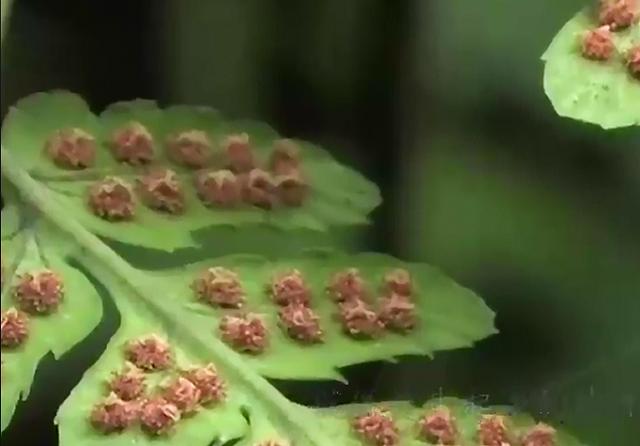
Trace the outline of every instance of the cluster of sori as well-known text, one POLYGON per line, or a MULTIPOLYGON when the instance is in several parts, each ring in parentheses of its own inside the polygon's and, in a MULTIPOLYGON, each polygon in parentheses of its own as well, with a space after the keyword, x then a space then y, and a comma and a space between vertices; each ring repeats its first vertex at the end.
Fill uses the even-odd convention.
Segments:
MULTIPOLYGON (((119 163, 140 168, 140 173, 107 176, 93 183, 88 190, 88 206, 94 214, 108 221, 126 221, 135 219, 137 198, 149 208, 169 214, 181 214, 188 208, 183 179, 190 181, 202 203, 211 208, 236 208, 245 205, 268 209, 279 207, 297 207, 304 204, 310 189, 303 173, 299 145, 291 139, 280 139, 273 141, 269 159, 263 162, 258 160, 247 133, 228 135, 218 144, 222 150, 216 151, 208 133, 200 130, 188 130, 166 137, 165 152, 169 160, 182 168, 181 173, 158 163, 156 141, 147 128, 138 122, 131 122, 113 133, 106 145, 119 163), (128 179, 132 175, 136 177, 132 182, 128 179)), ((45 142, 45 151, 59 168, 78 170, 95 167, 99 144, 94 136, 79 128, 66 128, 55 131, 45 142)))
MULTIPOLYGON (((479 446, 556 446, 556 431, 551 426, 541 423, 518 432, 511 426, 507 416, 495 414, 488 414, 482 415, 473 433, 465 432, 465 435, 473 435, 473 438, 464 438, 455 416, 449 408, 443 405, 426 411, 419 419, 411 429, 410 435, 415 439, 423 441, 427 444, 452 446, 463 444, 475 444, 479 446)), ((355 417, 352 422, 352 427, 357 436, 362 440, 363 444, 374 446, 396 446, 401 444, 401 432, 391 412, 383 408, 375 407, 366 413, 355 417)))
POLYGON ((104 434, 121 433, 139 424, 143 431, 152 436, 167 435, 183 419, 196 416, 203 410, 207 410, 224 401, 227 395, 226 385, 213 364, 180 368, 175 367, 171 346, 165 339, 155 334, 151 334, 128 341, 124 348, 122 370, 115 371, 106 381, 104 398, 95 404, 90 414, 90 422, 95 429, 104 434), (156 381, 156 385, 151 386, 149 381, 156 381))
POLYGON ((584 57, 595 61, 606 62, 616 59, 619 54, 633 77, 640 79, 640 42, 623 51, 617 50, 615 33, 637 25, 640 18, 640 0, 600 0, 598 16, 599 26, 586 32, 582 37, 581 50, 584 57))
MULTIPOLYGON (((419 320, 413 300, 414 286, 409 272, 401 268, 390 271, 383 277, 382 294, 377 303, 372 300, 368 285, 356 268, 350 268, 334 274, 323 291, 337 304, 338 310, 334 316, 340 323, 345 334, 356 339, 374 338, 383 334, 385 329, 405 333, 413 329, 419 320)), ((218 266, 206 269, 193 281, 192 286, 198 300, 227 311, 220 320, 219 329, 222 339, 236 350, 245 353, 260 354, 267 348, 269 343, 269 330, 264 317, 258 313, 246 311, 247 297, 238 274, 230 269, 218 266)), ((313 306, 313 292, 301 272, 295 268, 274 274, 266 287, 266 295, 277 309, 278 325, 288 337, 301 344, 315 344, 324 342, 324 333, 319 316, 313 306)))
MULTIPOLYGON (((64 286, 61 276, 49 269, 43 269, 36 271, 26 272, 16 275, 10 292, 16 304, 1 312, 1 341, 2 349, 15 349, 20 348, 27 342, 30 335, 29 325, 32 317, 45 317, 52 314, 58 310, 63 301, 64 293, 64 286)), ((5 266, 2 259, 2 285, 4 289, 5 266)))

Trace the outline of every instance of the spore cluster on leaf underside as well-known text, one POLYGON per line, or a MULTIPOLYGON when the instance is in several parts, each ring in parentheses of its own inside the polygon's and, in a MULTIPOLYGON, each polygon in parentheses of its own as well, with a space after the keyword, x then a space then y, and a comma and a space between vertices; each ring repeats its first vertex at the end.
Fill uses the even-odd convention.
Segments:
MULTIPOLYGON (((1 329, 0 336, 2 349, 16 349, 21 347, 28 339, 30 335, 30 317, 44 317, 57 311, 63 301, 64 293, 64 285, 60 276, 50 269, 43 269, 39 271, 31 271, 20 274, 15 278, 15 283, 11 285, 10 293, 15 304, 2 311, 1 318, 1 329)), ((4 289, 5 274, 4 257, 2 267, 2 285, 4 289)))
MULTIPOLYGON (((373 339, 381 337, 385 329, 402 333, 409 333, 419 321, 414 301, 415 293, 413 279, 408 271, 400 268, 391 270, 382 278, 382 286, 373 290, 355 267, 334 273, 321 293, 336 304, 335 320, 339 321, 345 334, 356 339, 373 339), (375 293, 379 293, 383 296, 374 300, 375 293)), ((260 354, 268 347, 270 334, 263 317, 248 309, 246 294, 241 282, 242 278, 234 271, 216 265, 203 271, 192 281, 192 288, 200 301, 227 311, 219 323, 220 336, 229 345, 240 352, 260 354)), ((288 337, 302 344, 324 343, 324 330, 322 321, 313 308, 313 291, 298 269, 274 272, 263 292, 277 310, 279 326, 288 337)))
MULTIPOLYGON (((39 340, 37 330, 29 331, 29 320, 66 312, 82 293, 71 292, 75 276, 65 269, 76 259, 105 286, 121 312, 122 324, 97 364, 89 370, 61 408, 57 418, 62 445, 87 439, 108 444, 124 441, 193 443, 238 441, 244 446, 286 446, 329 445, 324 428, 314 425, 326 420, 324 409, 299 407, 284 398, 264 377, 288 379, 340 379, 339 368, 361 362, 469 346, 494 332, 494 314, 479 298, 428 266, 411 265, 377 254, 347 255, 314 251, 289 259, 231 256, 167 271, 137 270, 95 234, 135 244, 143 226, 159 230, 145 242, 148 247, 177 248, 187 244, 179 238, 163 244, 155 240, 179 231, 187 232, 208 224, 236 224, 235 217, 249 208, 249 222, 294 221, 286 227, 314 227, 358 223, 379 201, 375 187, 312 145, 279 137, 272 131, 223 121, 209 110, 199 115, 193 107, 147 108, 138 101, 115 105, 96 118, 76 95, 52 93, 25 99, 13 110, 6 130, 12 145, 2 155, 23 171, 17 180, 2 170, 20 188, 39 192, 24 196, 60 234, 36 233, 40 241, 49 237, 75 245, 46 271, 31 271, 24 265, 11 284, 12 307, 2 312, 2 349, 14 353, 12 365, 39 340), (61 103, 74 119, 62 119, 54 112, 61 103), (137 231, 131 238, 117 238, 120 231, 137 231), (55 215, 69 210, 69 224, 55 215), (186 224, 162 228, 162 224, 176 221, 186 224), (43 114, 49 118, 42 127, 37 120, 43 114), (161 115, 161 125, 147 114, 161 115), (190 215, 191 208, 208 208, 190 215), (304 359, 297 368, 293 357, 304 359)), ((328 429, 349 444, 368 446, 401 446, 406 441, 435 445, 522 446, 565 446, 549 424, 521 422, 489 409, 471 420, 445 401, 435 407, 413 408, 411 413, 396 413, 383 402, 355 413, 341 413, 328 429)), ((47 344, 40 354, 55 350, 56 346, 47 344)), ((32 354, 30 367, 43 357, 32 354)), ((80 342, 85 333, 67 341, 80 342)), ((86 280, 84 270, 74 272, 86 280)))
MULTIPOLYGON (((298 207, 304 204, 309 192, 309 186, 303 172, 299 147, 294 141, 286 139, 274 140, 271 155, 265 166, 261 166, 252 148, 249 135, 245 133, 229 135, 221 142, 221 151, 215 152, 213 143, 205 131, 192 129, 169 135, 164 144, 164 149, 170 161, 182 168, 195 171, 191 175, 191 182, 203 204, 208 207, 233 208, 245 205, 266 209, 278 207, 298 207)), ((88 204, 94 214, 106 220, 115 222, 135 219, 136 191, 140 201, 151 209, 172 214, 180 214, 187 210, 183 180, 186 175, 180 175, 173 169, 158 166, 155 162, 159 145, 145 126, 138 122, 133 121, 116 130, 107 143, 116 161, 142 170, 135 184, 115 174, 107 176, 91 185, 88 191, 88 204)), ((52 162, 62 169, 83 170, 96 167, 96 151, 100 149, 94 136, 79 128, 58 129, 45 141, 45 149, 52 162)))
POLYGON ((581 52, 585 58, 600 62, 617 63, 626 66, 631 76, 640 80, 640 41, 635 43, 629 48, 621 48, 615 34, 637 25, 640 20, 640 3, 636 0, 600 0, 596 15, 599 26, 584 33, 581 37, 581 52))
POLYGON ((104 398, 96 402, 89 415, 89 421, 96 430, 104 434, 115 434, 122 433, 139 425, 144 432, 151 436, 160 436, 169 435, 179 424, 181 420, 196 417, 202 412, 223 404, 227 396, 227 385, 213 364, 197 365, 181 368, 176 366, 172 347, 167 340, 156 334, 152 334, 138 338, 129 340, 122 348, 122 369, 113 371, 112 375, 104 383, 104 398), (155 385, 151 385, 148 381, 155 381, 155 385))

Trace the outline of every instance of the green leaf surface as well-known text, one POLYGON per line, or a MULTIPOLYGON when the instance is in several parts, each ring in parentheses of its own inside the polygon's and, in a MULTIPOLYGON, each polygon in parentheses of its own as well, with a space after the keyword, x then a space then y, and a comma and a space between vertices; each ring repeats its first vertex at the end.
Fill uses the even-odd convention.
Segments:
MULTIPOLYGON (((41 218, 59 228, 64 236, 53 237, 47 232, 37 231, 38 237, 51 237, 51 242, 106 287, 121 313, 121 326, 99 361, 83 378, 61 409, 58 418, 62 444, 144 444, 152 440, 136 428, 122 435, 105 437, 96 434, 87 423, 91 408, 105 393, 105 379, 123 363, 122 348, 124 342, 142 334, 156 333, 166 337, 175 350, 177 367, 192 363, 214 363, 229 383, 229 401, 223 406, 205 410, 177 426, 171 441, 198 446, 241 437, 246 444, 280 437, 302 445, 333 445, 333 441, 309 419, 310 415, 288 401, 261 376, 341 378, 335 367, 377 359, 388 359, 401 354, 428 354, 436 350, 466 346, 494 332, 493 314, 479 298, 429 267, 402 263, 387 256, 368 254, 349 256, 329 251, 313 251, 302 257, 270 263, 261 257, 237 256, 211 260, 205 263, 232 267, 251 280, 244 282, 251 303, 259 310, 268 310, 263 289, 271 275, 281 268, 297 267, 307 274, 324 320, 330 320, 330 304, 321 291, 331 272, 349 266, 358 266, 371 281, 379 278, 389 267, 405 266, 414 274, 420 303, 421 326, 414 334, 405 337, 389 335, 378 341, 359 344, 342 335, 337 325, 327 322, 327 344, 306 350, 273 330, 272 351, 261 361, 237 354, 218 338, 215 312, 195 301, 189 286, 194 273, 205 264, 188 266, 179 270, 147 272, 134 268, 65 211, 65 202, 19 167, 8 151, 2 149, 2 166, 5 177, 20 191, 22 199, 35 206, 41 218), (249 418, 249 431, 244 417, 249 418), (294 364, 298 371, 288 369, 294 364)), ((86 307, 78 313, 83 316, 96 310, 86 307)), ((273 314, 276 310, 271 303, 268 309, 273 314)))
MULTIPOLYGON (((102 304, 96 291, 84 275, 67 263, 60 253, 56 240, 42 235, 42 231, 26 230, 22 232, 14 233, 2 238, 2 252, 4 272, 4 278, 2 294, 2 310, 17 306, 11 287, 22 273, 47 268, 54 270, 61 276, 65 285, 64 299, 57 311, 53 314, 40 316, 30 316, 29 337, 23 345, 15 349, 2 349, 2 400, 1 429, 5 429, 9 423, 18 402, 28 397, 36 369, 40 361, 50 352, 58 359, 93 331, 102 318, 102 304)), ((2 216, 3 229, 5 226, 5 212, 2 216)))
POLYGON ((171 271, 156 272, 156 281, 161 287, 180 297, 180 303, 192 313, 192 326, 204 331, 212 331, 225 311, 213 308, 197 300, 191 288, 192 281, 207 267, 222 266, 237 273, 247 295, 246 310, 263 315, 272 336, 272 343, 264 355, 246 357, 246 361, 262 374, 271 378, 286 379, 342 379, 339 368, 359 363, 377 360, 392 360, 399 355, 432 355, 435 351, 470 347, 477 341, 495 333, 493 312, 472 292, 460 286, 434 268, 423 264, 406 263, 389 256, 377 254, 348 255, 328 250, 317 250, 296 258, 272 261, 257 256, 239 255, 210 260, 171 271), (333 274, 351 267, 358 268, 373 294, 377 292, 385 273, 394 268, 405 268, 411 273, 416 289, 416 299, 420 321, 416 329, 407 334, 386 334, 377 340, 356 340, 343 334, 339 323, 335 318, 337 307, 326 294, 325 288, 333 274), (326 332, 325 343, 303 346, 290 339, 278 326, 277 308, 264 290, 274 274, 292 269, 299 269, 312 291, 312 304, 321 319, 321 325, 326 332))
MULTIPOLYGON (((375 406, 389 410, 397 424, 401 438, 400 446, 423 446, 428 443, 419 438, 418 421, 428 412, 436 407, 447 406, 456 420, 459 433, 457 445, 462 446, 474 446, 478 444, 475 438, 478 423, 483 415, 494 414, 507 416, 510 421, 512 432, 515 436, 519 436, 538 422, 528 415, 506 407, 483 407, 461 399, 444 397, 431 400, 419 407, 407 402, 387 402, 375 403, 375 406)), ((351 404, 325 409, 316 409, 315 412, 321 416, 320 426, 336 440, 336 444, 343 446, 361 446, 362 442, 351 426, 351 421, 356 417, 364 414, 373 406, 370 404, 351 404)), ((558 429, 556 446, 580 446, 583 444, 567 433, 558 429)))
MULTIPOLYGON (((89 446, 108 445, 180 444, 199 445, 208 445, 215 441, 222 443, 245 436, 249 428, 242 412, 243 407, 249 405, 246 395, 236 387, 230 387, 228 400, 211 408, 204 408, 194 415, 181 421, 179 427, 170 435, 155 438, 148 435, 138 426, 117 435, 105 435, 98 432, 89 423, 88 418, 94 406, 108 394, 107 384, 112 377, 112 373, 122 370, 124 363, 124 347, 128 341, 153 333, 158 334, 172 341, 172 346, 176 368, 185 367, 200 363, 205 359, 197 347, 190 346, 188 338, 184 344, 177 342, 178 335, 170 332, 170 327, 163 326, 152 313, 142 305, 136 304, 136 297, 126 287, 118 286, 117 282, 108 281, 107 288, 111 296, 120 296, 116 300, 117 308, 123 316, 120 327, 109 343, 104 353, 97 363, 85 373, 81 381, 60 409, 56 421, 59 426, 59 439, 61 445, 73 445, 80 444, 89 446)), ((175 374, 174 369, 169 372, 160 372, 148 375, 147 386, 158 386, 175 374)))
POLYGON ((585 9, 569 21, 557 35, 543 56, 545 62, 544 79, 544 88, 557 113, 561 116, 601 126, 605 129, 609 129, 640 125, 640 80, 633 78, 626 67, 624 56, 631 47, 640 44, 640 24, 636 24, 628 29, 615 33, 616 55, 608 62, 599 62, 586 59, 581 54, 581 37, 584 33, 597 27, 594 10, 585 9))
POLYGON ((297 141, 301 150, 302 169, 310 185, 310 195, 302 206, 294 208, 279 207, 268 211, 247 205, 236 209, 212 209, 204 206, 198 198, 193 185, 193 173, 168 160, 164 144, 167 136, 176 132, 195 129, 205 131, 212 142, 215 155, 221 141, 229 134, 245 132, 249 135, 253 149, 261 165, 267 161, 274 140, 279 138, 278 133, 265 124, 249 121, 225 121, 218 112, 207 107, 173 106, 161 110, 154 101, 138 100, 113 104, 99 116, 94 115, 81 97, 67 92, 36 93, 22 100, 11 109, 3 125, 3 145, 12 151, 23 167, 51 190, 73 216, 94 233, 122 242, 170 251, 197 245, 192 232, 222 225, 242 226, 253 224, 262 224, 285 230, 304 229, 326 231, 330 226, 349 225, 360 225, 368 223, 367 216, 381 201, 378 189, 358 173, 339 164, 327 151, 303 141, 297 141), (129 222, 110 223, 92 214, 87 207, 88 189, 93 182, 108 175, 117 175, 133 184, 145 169, 118 164, 106 144, 112 132, 131 121, 139 121, 152 133, 155 144, 155 158, 151 166, 166 166, 177 172, 185 190, 186 212, 182 215, 170 215, 153 211, 137 200, 135 219, 129 222), (79 171, 69 171, 57 167, 44 151, 45 143, 53 132, 65 128, 79 128, 93 135, 98 144, 95 167, 79 171))

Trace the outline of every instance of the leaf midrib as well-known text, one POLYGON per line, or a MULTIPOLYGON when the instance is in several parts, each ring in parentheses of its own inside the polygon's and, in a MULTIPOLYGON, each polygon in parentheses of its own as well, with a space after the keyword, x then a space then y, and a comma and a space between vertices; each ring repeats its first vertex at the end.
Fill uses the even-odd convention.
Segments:
MULTIPOLYGON (((116 276, 121 278, 156 316, 166 323, 175 321, 171 306, 156 299, 154 290, 142 284, 141 273, 132 267, 114 251, 67 213, 47 189, 31 177, 5 148, 1 147, 0 168, 3 176, 15 186, 23 200, 33 206, 47 219, 70 237, 90 255, 112 271, 116 276)), ((286 427, 286 431, 302 445, 317 446, 333 446, 333 441, 317 430, 310 427, 306 416, 298 411, 293 404, 265 379, 246 365, 241 357, 218 339, 192 332, 181 325, 174 325, 174 329, 179 329, 183 336, 189 337, 203 348, 211 353, 215 362, 232 374, 236 381, 241 382, 254 394, 258 401, 262 401, 286 427)))

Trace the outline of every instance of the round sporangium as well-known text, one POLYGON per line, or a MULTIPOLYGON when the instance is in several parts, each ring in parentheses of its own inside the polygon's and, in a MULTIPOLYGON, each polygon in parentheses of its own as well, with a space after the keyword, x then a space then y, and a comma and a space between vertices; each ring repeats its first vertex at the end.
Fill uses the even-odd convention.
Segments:
POLYGON ((523 435, 520 442, 521 446, 556 446, 556 430, 552 427, 543 423, 539 423, 523 435))
POLYGON ((512 444, 506 418, 500 415, 483 415, 482 418, 477 427, 477 440, 481 446, 510 446, 512 444))
POLYGON ((174 171, 167 169, 154 169, 139 180, 138 189, 143 201, 150 207, 161 211, 165 211, 172 214, 177 214, 184 211, 185 203, 184 191, 177 175, 174 171))
POLYGON ((203 405, 219 403, 226 399, 226 385, 224 381, 219 375, 213 363, 202 367, 194 367, 187 369, 182 372, 182 376, 196 386, 200 393, 199 403, 203 405))
POLYGON ((632 76, 640 80, 640 44, 628 50, 626 58, 627 66, 632 76))
POLYGON ((184 414, 189 414, 195 412, 198 408, 201 397, 201 392, 197 386, 186 378, 179 376, 171 381, 164 389, 163 396, 166 401, 173 404, 184 414))
POLYGON ((296 303, 308 306, 311 299, 311 292, 304 279, 301 272, 295 268, 291 270, 275 274, 272 278, 268 288, 268 292, 275 304, 282 306, 290 305, 296 303))
POLYGON ((599 28, 586 32, 582 39, 582 53, 585 58, 597 61, 606 61, 612 58, 615 49, 615 45, 613 39, 613 35, 608 24, 599 28))
POLYGON ((452 446, 457 444, 458 431, 455 417, 451 413, 448 407, 441 406, 432 410, 419 420, 418 424, 421 438, 431 443, 441 445, 452 446))
POLYGON ((14 308, 10 308, 1 313, 1 324, 0 335, 2 348, 15 348, 23 344, 29 336, 29 320, 27 315, 14 308))
POLYGON ((95 429, 105 434, 120 432, 130 427, 137 421, 140 411, 139 403, 121 400, 116 394, 111 393, 108 397, 94 406, 90 416, 90 422, 95 429))
POLYGON ((274 140, 273 149, 269 162, 269 169, 276 175, 288 175, 299 172, 300 164, 300 151, 298 145, 293 140, 287 139, 274 140))
POLYGON ((340 309, 339 318, 346 333, 353 337, 360 338, 371 338, 379 336, 384 328, 384 324, 380 320, 377 313, 371 309, 367 303, 359 299, 350 299, 339 304, 340 309))
POLYGON ((322 342, 323 332, 320 326, 320 319, 314 311, 305 305, 298 303, 293 303, 279 310, 279 320, 282 327, 290 337, 300 342, 308 344, 322 342))
POLYGON ((177 406, 161 397, 156 397, 144 403, 141 410, 140 417, 141 427, 148 433, 154 435, 164 435, 171 431, 171 430, 181 418, 181 413, 177 406))
POLYGON ((358 269, 354 268, 349 268, 349 269, 335 273, 329 282, 326 288, 327 292, 335 302, 342 302, 353 299, 366 300, 367 298, 366 284, 358 269))
POLYGON ((386 273, 383 279, 383 288, 386 295, 395 294, 408 297, 413 293, 413 282, 410 273, 405 269, 397 268, 386 273))
POLYGON ((172 363, 172 356, 170 346, 166 340, 155 334, 151 334, 128 342, 125 349, 125 354, 128 360, 141 370, 148 371, 153 371, 164 370, 170 367, 172 363))
POLYGON ((274 183, 279 201, 285 205, 292 207, 298 207, 303 204, 309 193, 309 187, 308 185, 299 172, 292 172, 292 173, 275 176, 274 183))
POLYGON ((60 167, 68 169, 84 169, 93 166, 95 161, 96 147, 96 143, 94 137, 86 132, 78 128, 69 128, 54 132, 48 139, 45 144, 45 148, 52 160, 60 167))
POLYGON ((365 414, 357 417, 352 421, 352 427, 367 444, 373 446, 395 446, 399 444, 400 439, 399 430, 390 412, 384 409, 378 408, 374 408, 365 414))
POLYGON ((243 134, 230 135, 223 141, 222 146, 226 157, 227 167, 235 173, 249 173, 256 165, 256 164, 250 143, 248 134, 242 133, 243 134))
POLYGON ((257 168, 252 170, 246 175, 242 177, 243 191, 244 200, 248 203, 264 209, 271 209, 274 205, 276 201, 276 186, 273 178, 269 172, 257 168))
POLYGON ((109 144, 115 159, 119 162, 121 162, 136 166, 147 164, 153 160, 154 156, 154 146, 153 137, 144 125, 138 122, 130 122, 123 127, 117 130, 112 135, 109 144))
POLYGON ((166 142, 169 155, 172 160, 177 163, 190 168, 197 169, 202 168, 206 166, 211 156, 212 145, 208 136, 204 131, 194 130, 188 130, 168 137, 166 142))
POLYGON ((223 340, 237 351, 254 354, 260 354, 265 350, 268 344, 268 332, 265 324, 261 317, 255 314, 250 313, 245 315, 227 315, 222 318, 219 328, 223 340))
POLYGON ((386 328, 395 331, 402 332, 406 332, 414 328, 417 323, 417 317, 415 304, 408 297, 393 293, 391 295, 383 297, 380 302, 379 318, 386 328))
POLYGON ((203 203, 207 206, 214 207, 233 207, 240 203, 242 199, 242 185, 240 180, 234 173, 229 170, 220 170, 216 171, 211 170, 199 172, 196 176, 195 184, 198 195, 203 203))
POLYGON ((135 400, 142 396, 146 389, 145 376, 143 372, 131 363, 127 362, 123 370, 119 372, 114 372, 112 377, 108 384, 109 389, 122 400, 127 401, 135 400))
POLYGON ((64 292, 62 280, 60 276, 51 270, 46 269, 39 272, 30 273, 26 273, 19 276, 17 285, 15 286, 14 293, 21 309, 29 313, 36 314, 48 314, 54 312, 58 307, 63 299, 64 292))
POLYGON ((89 193, 89 205, 95 215, 109 221, 121 221, 133 219, 135 206, 131 185, 125 181, 117 177, 108 177, 91 186, 89 193))
POLYGON ((194 282, 192 287, 199 298, 209 304, 226 308, 241 308, 245 302, 246 296, 237 274, 231 270, 221 267, 215 267, 205 270, 194 282))
POLYGON ((599 20, 600 24, 610 26, 612 30, 617 30, 626 28, 635 23, 640 15, 640 3, 636 0, 600 0, 599 20))

